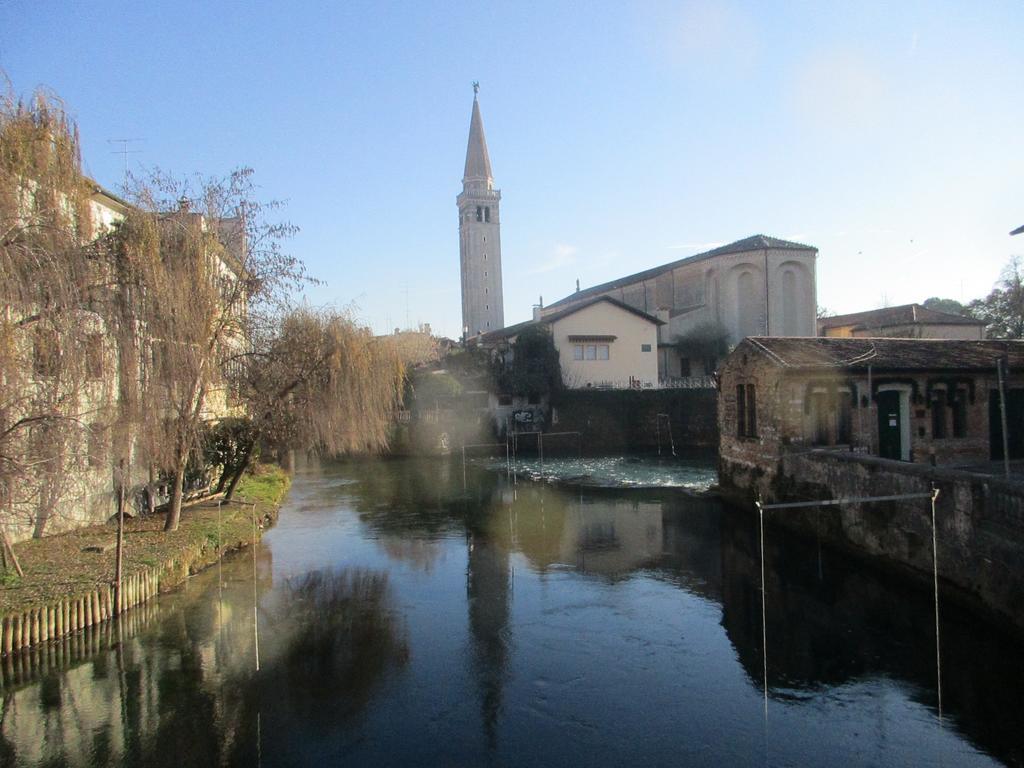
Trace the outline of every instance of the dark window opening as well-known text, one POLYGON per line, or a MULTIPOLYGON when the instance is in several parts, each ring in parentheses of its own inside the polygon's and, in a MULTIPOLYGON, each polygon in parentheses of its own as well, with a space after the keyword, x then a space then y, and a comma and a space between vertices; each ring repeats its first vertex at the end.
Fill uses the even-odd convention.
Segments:
POLYGON ((644 352, 651 352, 652 350, 652 345, 650 344, 642 344, 641 347, 641 351, 644 352))
POLYGON ((966 393, 963 389, 958 389, 955 394, 952 407, 953 437, 958 438, 962 438, 967 436, 967 398, 966 393))
POLYGON ((88 334, 86 341, 85 356, 87 377, 92 380, 102 379, 103 373, 103 336, 98 333, 88 334))
POLYGON ((848 444, 852 442, 852 417, 853 395, 847 391, 838 392, 838 403, 837 426, 836 442, 842 444, 848 444))
POLYGON ((680 377, 689 377, 692 375, 691 370, 691 360, 687 357, 680 357, 680 377))
POLYGON ((56 375, 59 365, 60 351, 56 332, 49 329, 38 329, 35 334, 33 344, 33 369, 36 377, 52 377, 56 375))
POLYGON ((756 393, 754 384, 747 384, 746 404, 747 406, 746 427, 747 431, 746 436, 752 438, 757 438, 757 420, 756 393))
POLYGON ((946 392, 943 390, 937 390, 932 395, 930 406, 931 412, 932 439, 942 439, 947 436, 946 421, 946 392))
POLYGON ((490 211, 489 207, 485 207, 484 212, 484 218, 485 222, 490 222, 490 211))
POLYGON ((481 223, 483 214, 482 211, 482 207, 477 205, 476 210, 476 221, 481 223))
POLYGON ((742 384, 736 385, 736 405, 737 437, 741 438, 746 436, 746 386, 742 384))
POLYGON ((512 395, 502 394, 504 395, 498 395, 498 404, 501 406, 512 406, 512 395))

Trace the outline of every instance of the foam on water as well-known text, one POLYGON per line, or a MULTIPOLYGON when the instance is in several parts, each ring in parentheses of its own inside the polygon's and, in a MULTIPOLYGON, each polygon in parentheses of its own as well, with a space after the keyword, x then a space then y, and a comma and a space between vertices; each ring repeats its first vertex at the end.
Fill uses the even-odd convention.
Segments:
MULTIPOLYGON (((714 464, 707 460, 698 460, 657 457, 609 456, 608 457, 552 458, 541 461, 536 458, 520 459, 512 466, 518 475, 533 480, 578 484, 599 487, 631 487, 638 488, 677 487, 697 491, 708 490, 717 480, 717 474, 714 464)), ((504 460, 487 460, 487 467, 503 471, 507 468, 504 460)))

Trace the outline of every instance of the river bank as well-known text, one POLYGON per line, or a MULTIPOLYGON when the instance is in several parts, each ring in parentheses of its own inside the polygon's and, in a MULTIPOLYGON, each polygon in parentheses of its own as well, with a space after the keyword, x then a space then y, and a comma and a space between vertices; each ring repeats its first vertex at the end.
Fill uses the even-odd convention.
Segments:
MULTIPOLYGON (((22 542, 14 546, 25 576, 9 578, 0 591, 0 648, 5 654, 93 626, 112 617, 116 527, 108 524, 79 529, 62 535, 22 542)), ((142 604, 156 595, 179 586, 189 575, 212 565, 224 555, 246 547, 276 521, 279 506, 290 484, 290 477, 278 467, 264 467, 242 479, 233 502, 225 506, 216 499, 201 500, 184 509, 178 531, 163 532, 164 515, 125 520, 123 579, 126 607, 142 604)))

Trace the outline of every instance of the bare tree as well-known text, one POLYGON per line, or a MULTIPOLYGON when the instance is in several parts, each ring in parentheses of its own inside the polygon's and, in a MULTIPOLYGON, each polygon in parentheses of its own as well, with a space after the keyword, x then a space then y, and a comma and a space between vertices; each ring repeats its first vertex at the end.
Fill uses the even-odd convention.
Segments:
POLYGON ((139 288, 135 301, 145 336, 141 379, 146 400, 140 411, 149 422, 143 432, 152 437, 146 446, 147 460, 166 471, 171 479, 171 496, 165 529, 176 530, 180 519, 186 469, 191 455, 198 449, 198 435, 213 406, 221 414, 227 411, 224 368, 245 351, 247 339, 269 323, 289 292, 307 279, 300 261, 282 251, 281 242, 296 230, 289 224, 268 222, 267 215, 279 206, 256 201, 251 169, 240 169, 223 178, 178 179, 156 170, 144 179, 131 178, 130 195, 135 207, 109 240, 125 273, 133 276, 139 288))

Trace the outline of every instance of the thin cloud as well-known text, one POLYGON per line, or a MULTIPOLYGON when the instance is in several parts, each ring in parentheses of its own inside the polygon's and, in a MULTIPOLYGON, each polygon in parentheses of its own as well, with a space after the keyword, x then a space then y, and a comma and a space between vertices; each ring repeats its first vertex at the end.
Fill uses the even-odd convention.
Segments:
POLYGON ((530 270, 528 274, 540 274, 550 272, 571 265, 577 261, 578 247, 568 244, 557 244, 552 251, 549 257, 543 262, 530 270))

